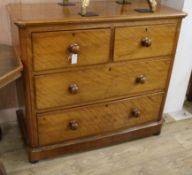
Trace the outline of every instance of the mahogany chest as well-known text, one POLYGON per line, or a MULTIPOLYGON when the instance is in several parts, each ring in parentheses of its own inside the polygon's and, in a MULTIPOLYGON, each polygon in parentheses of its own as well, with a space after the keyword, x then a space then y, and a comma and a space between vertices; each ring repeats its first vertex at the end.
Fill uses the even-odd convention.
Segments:
POLYGON ((20 109, 17 113, 26 138, 30 162, 66 153, 76 152, 105 146, 147 136, 160 134, 163 119, 162 114, 170 78, 182 18, 187 15, 185 13, 160 5, 155 13, 138 13, 135 8, 146 8, 146 2, 136 0, 130 5, 123 6, 111 1, 92 2, 88 10, 96 12, 99 16, 93 17, 83 17, 78 14, 80 10, 80 4, 64 7, 56 3, 30 4, 15 4, 9 5, 9 9, 12 25, 13 44, 17 52, 17 56, 22 60, 24 66, 23 81, 18 82, 18 86, 20 101, 20 109))

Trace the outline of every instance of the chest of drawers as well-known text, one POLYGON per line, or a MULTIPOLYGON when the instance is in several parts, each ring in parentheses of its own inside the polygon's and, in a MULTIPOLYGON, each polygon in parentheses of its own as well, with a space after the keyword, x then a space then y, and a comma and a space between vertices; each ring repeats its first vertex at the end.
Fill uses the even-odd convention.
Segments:
POLYGON ((170 78, 181 21, 186 14, 182 12, 162 6, 154 13, 137 13, 134 8, 143 8, 146 4, 137 0, 131 5, 126 5, 126 10, 122 11, 121 5, 111 2, 104 1, 102 2, 92 2, 90 10, 98 12, 99 16, 95 17, 82 17, 78 15, 80 5, 68 7, 62 7, 57 4, 18 4, 10 5, 9 9, 12 25, 13 43, 19 57, 22 61, 24 66, 23 81, 17 83, 20 96, 20 104, 21 110, 17 111, 18 118, 24 131, 28 148, 29 158, 31 162, 53 156, 96 148, 134 139, 159 134, 162 126, 162 113, 170 78), (76 64, 72 64, 71 60, 72 54, 75 60, 76 64))

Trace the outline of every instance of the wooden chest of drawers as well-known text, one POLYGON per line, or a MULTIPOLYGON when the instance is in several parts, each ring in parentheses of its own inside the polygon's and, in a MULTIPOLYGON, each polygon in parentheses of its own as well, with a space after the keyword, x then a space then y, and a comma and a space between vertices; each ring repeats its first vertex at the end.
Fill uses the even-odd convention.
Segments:
POLYGON ((104 2, 92 2, 90 10, 98 12, 99 16, 95 17, 82 17, 78 15, 80 5, 68 7, 63 7, 56 4, 26 4, 22 5, 16 4, 8 6, 12 23, 13 44, 24 65, 23 81, 17 83, 21 98, 24 91, 24 98, 20 100, 21 109, 17 112, 20 123, 23 123, 22 128, 26 129, 25 134, 28 146, 29 160, 33 162, 52 156, 96 148, 156 134, 160 134, 162 123, 162 113, 167 91, 173 63, 181 21, 186 14, 182 12, 162 6, 154 13, 137 13, 134 8, 146 8, 146 2, 136 1, 131 5, 127 5, 123 12, 121 6, 113 2, 102 1, 104 2), (70 59, 72 55, 77 59, 77 63, 73 65, 70 59))

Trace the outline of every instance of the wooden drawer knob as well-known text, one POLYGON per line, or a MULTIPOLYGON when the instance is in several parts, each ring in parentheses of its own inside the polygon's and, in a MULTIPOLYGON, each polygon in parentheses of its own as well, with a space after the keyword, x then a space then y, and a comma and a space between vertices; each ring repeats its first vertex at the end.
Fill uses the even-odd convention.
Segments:
POLYGON ((146 81, 146 77, 143 75, 139 75, 136 79, 136 83, 144 84, 146 81))
POLYGON ((70 44, 68 48, 70 53, 77 54, 79 53, 80 47, 78 44, 70 44))
POLYGON ((138 108, 134 108, 133 110, 132 108, 131 115, 131 116, 137 118, 141 116, 141 112, 138 108))
POLYGON ((77 130, 79 126, 78 122, 75 120, 71 120, 69 123, 69 128, 72 130, 77 130))
POLYGON ((69 88, 68 89, 71 94, 77 94, 79 90, 79 88, 77 84, 73 84, 69 85, 69 88))
POLYGON ((141 40, 141 45, 144 47, 150 47, 152 44, 152 40, 150 38, 146 37, 141 40))

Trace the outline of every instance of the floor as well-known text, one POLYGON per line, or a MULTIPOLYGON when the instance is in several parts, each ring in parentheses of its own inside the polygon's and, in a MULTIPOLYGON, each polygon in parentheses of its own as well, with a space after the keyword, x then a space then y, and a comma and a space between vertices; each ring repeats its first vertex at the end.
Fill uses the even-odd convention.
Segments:
POLYGON ((154 136, 109 147, 95 150, 87 152, 70 155, 67 155, 51 159, 41 161, 36 164, 30 164, 28 161, 17 125, 4 126, 4 132, 5 134, 2 142, 0 142, 0 159, 4 164, 7 171, 8 175, 110 175, 182 175, 192 175, 192 119, 188 119, 176 122, 171 117, 166 117, 161 136, 154 136))
POLYGON ((169 117, 173 118, 177 121, 185 119, 189 119, 192 118, 192 102, 188 101, 185 101, 183 108, 181 111, 177 111, 172 113, 167 114, 169 115, 169 117))

